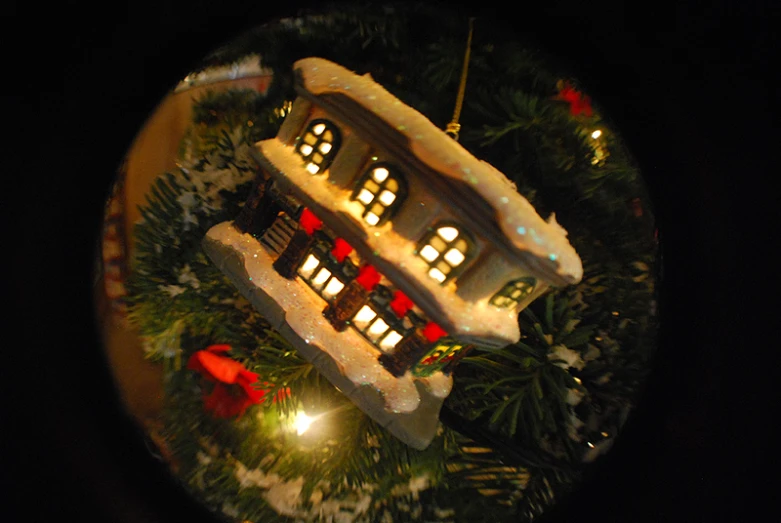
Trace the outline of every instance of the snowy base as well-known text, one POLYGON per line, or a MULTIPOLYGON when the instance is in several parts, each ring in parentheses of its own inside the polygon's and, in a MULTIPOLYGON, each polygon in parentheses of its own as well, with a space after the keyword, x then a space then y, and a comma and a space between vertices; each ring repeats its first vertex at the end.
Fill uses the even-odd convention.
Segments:
POLYGON ((274 260, 255 238, 239 231, 229 221, 214 226, 203 239, 203 248, 212 261, 267 320, 284 337, 335 386, 368 415, 409 446, 423 450, 437 434, 439 410, 452 385, 452 379, 440 372, 428 378, 413 378, 409 373, 399 378, 393 377, 377 360, 377 350, 351 328, 340 333, 334 330, 322 314, 326 303, 300 279, 288 280, 279 275, 272 266, 274 260))

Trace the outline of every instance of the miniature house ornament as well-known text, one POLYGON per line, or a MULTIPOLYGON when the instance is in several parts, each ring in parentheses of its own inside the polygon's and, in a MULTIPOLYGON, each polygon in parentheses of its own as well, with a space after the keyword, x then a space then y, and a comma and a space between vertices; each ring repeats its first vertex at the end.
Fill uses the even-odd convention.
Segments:
POLYGON ((308 58, 295 62, 297 99, 275 138, 258 142, 254 148, 260 168, 249 197, 237 219, 209 229, 202 245, 210 258, 266 318, 310 362, 361 409, 408 445, 423 450, 436 434, 439 411, 452 386, 451 372, 472 346, 499 347, 519 341, 518 313, 550 287, 577 283, 582 277, 582 262, 553 216, 546 223, 500 171, 473 156, 419 112, 403 104, 368 76, 360 76, 324 59, 308 58))

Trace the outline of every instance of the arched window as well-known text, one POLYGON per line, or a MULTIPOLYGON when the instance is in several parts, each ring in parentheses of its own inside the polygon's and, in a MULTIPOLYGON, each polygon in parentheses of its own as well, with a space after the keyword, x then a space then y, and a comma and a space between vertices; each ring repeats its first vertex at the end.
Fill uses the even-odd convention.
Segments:
POLYGON ((465 350, 465 344, 448 338, 440 340, 434 348, 414 365, 412 369, 413 375, 419 377, 427 377, 440 370, 455 357, 460 351, 465 350))
POLYGON ((536 284, 535 278, 531 277, 523 277, 508 283, 490 299, 490 304, 500 308, 510 308, 514 307, 533 292, 536 284))
POLYGON ((295 150, 301 156, 304 161, 306 170, 313 175, 323 173, 329 167, 339 148, 341 140, 339 131, 335 124, 327 120, 321 119, 316 119, 311 121, 306 130, 297 144, 295 150))
POLYGON ((446 224, 440 224, 422 240, 417 254, 429 265, 428 275, 442 284, 456 276, 465 265, 467 260, 473 253, 473 244, 466 233, 454 225, 446 224))
POLYGON ((351 197, 352 200, 357 201, 363 206, 362 218, 370 226, 381 225, 391 218, 406 197, 406 186, 404 180, 392 166, 385 164, 375 164, 360 179, 351 197))

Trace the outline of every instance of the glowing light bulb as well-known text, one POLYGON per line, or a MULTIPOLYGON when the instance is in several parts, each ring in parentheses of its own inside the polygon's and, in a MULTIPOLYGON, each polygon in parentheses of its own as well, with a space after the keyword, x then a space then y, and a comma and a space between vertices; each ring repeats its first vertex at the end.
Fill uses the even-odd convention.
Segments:
POLYGON ((299 436, 307 432, 313 423, 317 418, 309 416, 303 412, 298 412, 293 423, 293 426, 299 436))
POLYGON ((318 135, 322 134, 325 129, 326 126, 324 124, 320 123, 321 124, 317 124, 313 129, 313 133, 316 135, 318 135))
POLYGON ((597 139, 601 136, 602 132, 601 130, 595 130, 591 135, 591 136, 593 139, 597 139))
POLYGON ((308 172, 312 173, 310 174, 315 174, 319 171, 319 167, 315 164, 313 163, 309 163, 306 168, 308 172))

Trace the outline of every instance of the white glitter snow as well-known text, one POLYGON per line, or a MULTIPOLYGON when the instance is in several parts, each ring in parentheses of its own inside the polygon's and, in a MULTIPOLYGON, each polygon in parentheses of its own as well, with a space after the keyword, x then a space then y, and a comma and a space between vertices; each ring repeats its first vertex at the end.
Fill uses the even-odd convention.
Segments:
MULTIPOLYGON (((377 350, 352 328, 338 333, 322 315, 324 300, 298 279, 288 280, 279 275, 273 267, 273 260, 256 239, 235 229, 230 222, 222 222, 208 231, 209 237, 231 247, 242 255, 245 269, 252 282, 275 300, 286 313, 286 321, 297 335, 330 355, 339 366, 344 375, 356 385, 369 385, 382 393, 386 408, 393 412, 412 412, 419 406, 420 398, 410 372, 398 378, 389 373, 377 360, 377 350)), ((452 378, 440 372, 421 380, 434 396, 443 398, 448 395, 452 386, 452 378)))

